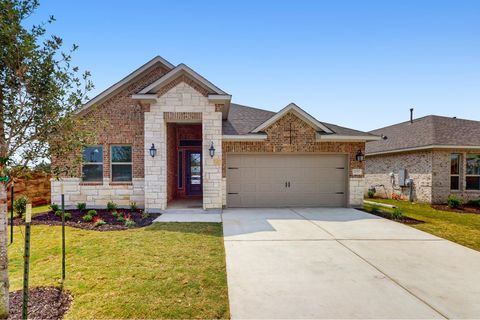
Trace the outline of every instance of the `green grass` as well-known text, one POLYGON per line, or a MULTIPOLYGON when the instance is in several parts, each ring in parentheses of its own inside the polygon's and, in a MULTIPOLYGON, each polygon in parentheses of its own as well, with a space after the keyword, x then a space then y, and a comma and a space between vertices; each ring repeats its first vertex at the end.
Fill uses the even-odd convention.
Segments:
MULTIPOLYGON (((32 210, 32 216, 39 215, 37 214, 45 213, 51 210, 49 205, 43 205, 41 206, 33 207, 32 210)), ((14 217, 17 217, 18 215, 16 211, 14 211, 14 217)), ((8 210, 7 216, 10 217, 10 210, 8 210)))
MULTIPOLYGON (((394 205, 403 210, 406 216, 419 220, 425 221, 425 224, 409 225, 412 227, 452 241, 476 250, 480 251, 480 214, 460 213, 433 209, 429 204, 420 204, 403 201, 380 199, 367 199, 372 201, 390 204, 394 205)), ((365 208, 368 210, 372 206, 365 203, 365 208)), ((392 211, 382 207, 381 211, 392 211)))
MULTIPOLYGON (((116 318, 229 318, 229 313, 224 251, 221 224, 201 223, 156 223, 146 228, 106 232, 90 231, 73 228, 66 228, 67 246, 67 275, 64 288, 72 293, 74 301, 65 318, 69 319, 116 318)), ((30 273, 30 287, 43 286, 59 286, 61 274, 61 228, 38 225, 32 225, 30 273)), ((9 247, 9 266, 11 291, 21 289, 23 269, 23 239, 20 227, 15 226, 15 243, 9 247)))

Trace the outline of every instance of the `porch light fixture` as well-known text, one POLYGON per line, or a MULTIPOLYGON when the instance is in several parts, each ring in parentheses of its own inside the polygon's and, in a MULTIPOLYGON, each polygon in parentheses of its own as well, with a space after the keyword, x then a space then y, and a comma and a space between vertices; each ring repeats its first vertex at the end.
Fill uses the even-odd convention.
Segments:
POLYGON ((152 145, 150 149, 149 148, 149 152, 152 158, 154 158, 156 156, 157 150, 152 142, 152 145))
POLYGON ((364 161, 365 156, 360 149, 359 151, 358 149, 356 156, 356 160, 360 162, 364 161))
POLYGON ((215 154, 215 149, 213 143, 213 142, 212 140, 210 148, 207 150, 209 150, 209 154, 211 158, 213 158, 215 154))

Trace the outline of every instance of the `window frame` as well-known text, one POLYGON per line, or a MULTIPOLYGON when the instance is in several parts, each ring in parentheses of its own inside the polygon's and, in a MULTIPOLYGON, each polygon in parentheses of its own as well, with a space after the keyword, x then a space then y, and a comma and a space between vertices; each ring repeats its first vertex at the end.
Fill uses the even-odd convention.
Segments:
POLYGON ((83 159, 81 167, 81 177, 82 183, 94 183, 103 182, 104 174, 104 149, 103 145, 99 144, 94 144, 96 145, 87 145, 83 147, 82 154, 82 159, 83 159), (102 170, 101 179, 97 180, 85 180, 84 176, 85 178, 83 167, 86 165, 98 165, 100 166, 102 170), (85 158, 83 153, 86 148, 90 148, 92 147, 96 147, 101 149, 102 153, 101 162, 89 162, 85 161, 85 158))
POLYGON ((451 153, 450 156, 450 190, 453 191, 460 191, 461 189, 461 168, 462 168, 461 164, 462 158, 462 154, 458 153, 451 153), (453 156, 458 156, 458 164, 457 162, 458 169, 458 173, 456 174, 452 173, 452 164, 453 156), (452 186, 452 177, 457 177, 458 179, 458 185, 456 189, 453 189, 452 186))
POLYGON ((467 166, 468 164, 468 159, 470 156, 480 158, 480 154, 467 154, 465 158, 465 190, 468 191, 476 192, 480 191, 480 182, 478 184, 476 189, 474 189, 468 188, 467 178, 470 177, 478 177, 480 181, 480 171, 478 174, 468 174, 467 166))
POLYGON ((182 190, 184 189, 184 152, 183 150, 179 150, 178 153, 177 158, 178 156, 177 163, 177 189, 182 190))
POLYGON ((133 145, 131 144, 114 144, 110 145, 110 181, 113 183, 132 183, 133 179, 133 145), (115 165, 130 165, 131 167, 131 176, 130 180, 114 180, 113 175, 113 166, 115 165), (115 147, 130 147, 131 158, 130 162, 113 162, 113 148, 115 147))

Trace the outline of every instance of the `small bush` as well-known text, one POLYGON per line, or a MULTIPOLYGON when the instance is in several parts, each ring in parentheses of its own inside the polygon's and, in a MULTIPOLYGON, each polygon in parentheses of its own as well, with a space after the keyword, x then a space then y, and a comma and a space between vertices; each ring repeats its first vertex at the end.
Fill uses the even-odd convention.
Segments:
POLYGON ((14 209, 20 217, 24 218, 24 215, 26 211, 26 206, 28 202, 28 198, 26 196, 22 196, 16 199, 15 198, 13 205, 14 209))
POLYGON ((475 199, 477 200, 469 200, 467 203, 467 205, 471 206, 480 207, 480 199, 475 199))
POLYGON ((50 209, 54 212, 56 213, 56 212, 60 210, 60 206, 57 204, 54 203, 50 205, 50 209))
POLYGON ((106 223, 103 219, 96 219, 94 223, 94 226, 97 227, 107 224, 106 223))
POLYGON ((65 212, 64 215, 64 217, 65 221, 70 220, 71 220, 72 216, 73 215, 69 212, 65 212))
POLYGON ((367 194, 368 198, 373 198, 375 194, 375 191, 371 190, 368 190, 367 194))
POLYGON ((62 216, 63 211, 61 210, 57 210, 56 212, 55 210, 55 215, 61 218, 62 216))
POLYGON ((114 211, 111 213, 113 217, 117 218, 119 215, 117 211, 114 211))
POLYGON ((79 211, 83 211, 86 210, 86 203, 77 203, 77 205, 76 206, 79 211))
POLYGON ((450 208, 458 208, 463 205, 463 200, 457 196, 453 194, 452 194, 448 196, 447 203, 450 208))
POLYGON ((378 205, 374 204, 371 207, 370 212, 374 214, 376 214, 380 212, 380 207, 378 205))
POLYGON ((394 220, 398 220, 402 218, 404 214, 402 210, 399 208, 394 208, 393 212, 391 214, 392 219, 394 220))
POLYGON ((82 217, 82 218, 84 222, 90 222, 94 219, 93 218, 91 215, 87 214, 82 217))
POLYGON ((89 210, 87 213, 87 215, 93 216, 92 217, 97 215, 97 211, 95 210, 89 210))
POLYGON ((136 202, 131 202, 130 205, 130 211, 132 211, 132 212, 137 210, 137 206, 136 202))
POLYGON ((118 216, 117 219, 118 222, 124 222, 125 220, 126 219, 122 216, 118 216))
POLYGON ((113 202, 108 202, 107 205, 107 209, 108 211, 112 211, 117 210, 117 204, 113 202))
POLYGON ((149 212, 146 210, 144 212, 143 210, 142 217, 144 219, 151 217, 150 216, 149 212))
POLYGON ((136 225, 135 221, 134 221, 131 219, 126 219, 125 222, 125 226, 128 228, 134 227, 136 225))

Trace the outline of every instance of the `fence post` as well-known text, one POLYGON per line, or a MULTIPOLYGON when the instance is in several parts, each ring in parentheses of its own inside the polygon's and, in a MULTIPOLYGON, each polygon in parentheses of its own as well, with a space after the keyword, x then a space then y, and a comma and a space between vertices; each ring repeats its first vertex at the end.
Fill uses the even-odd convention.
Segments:
POLYGON ((22 317, 24 320, 28 320, 28 311, 29 289, 29 270, 30 248, 30 224, 31 220, 32 206, 30 202, 26 207, 25 220, 25 240, 24 263, 24 267, 23 290, 23 296, 22 317))

